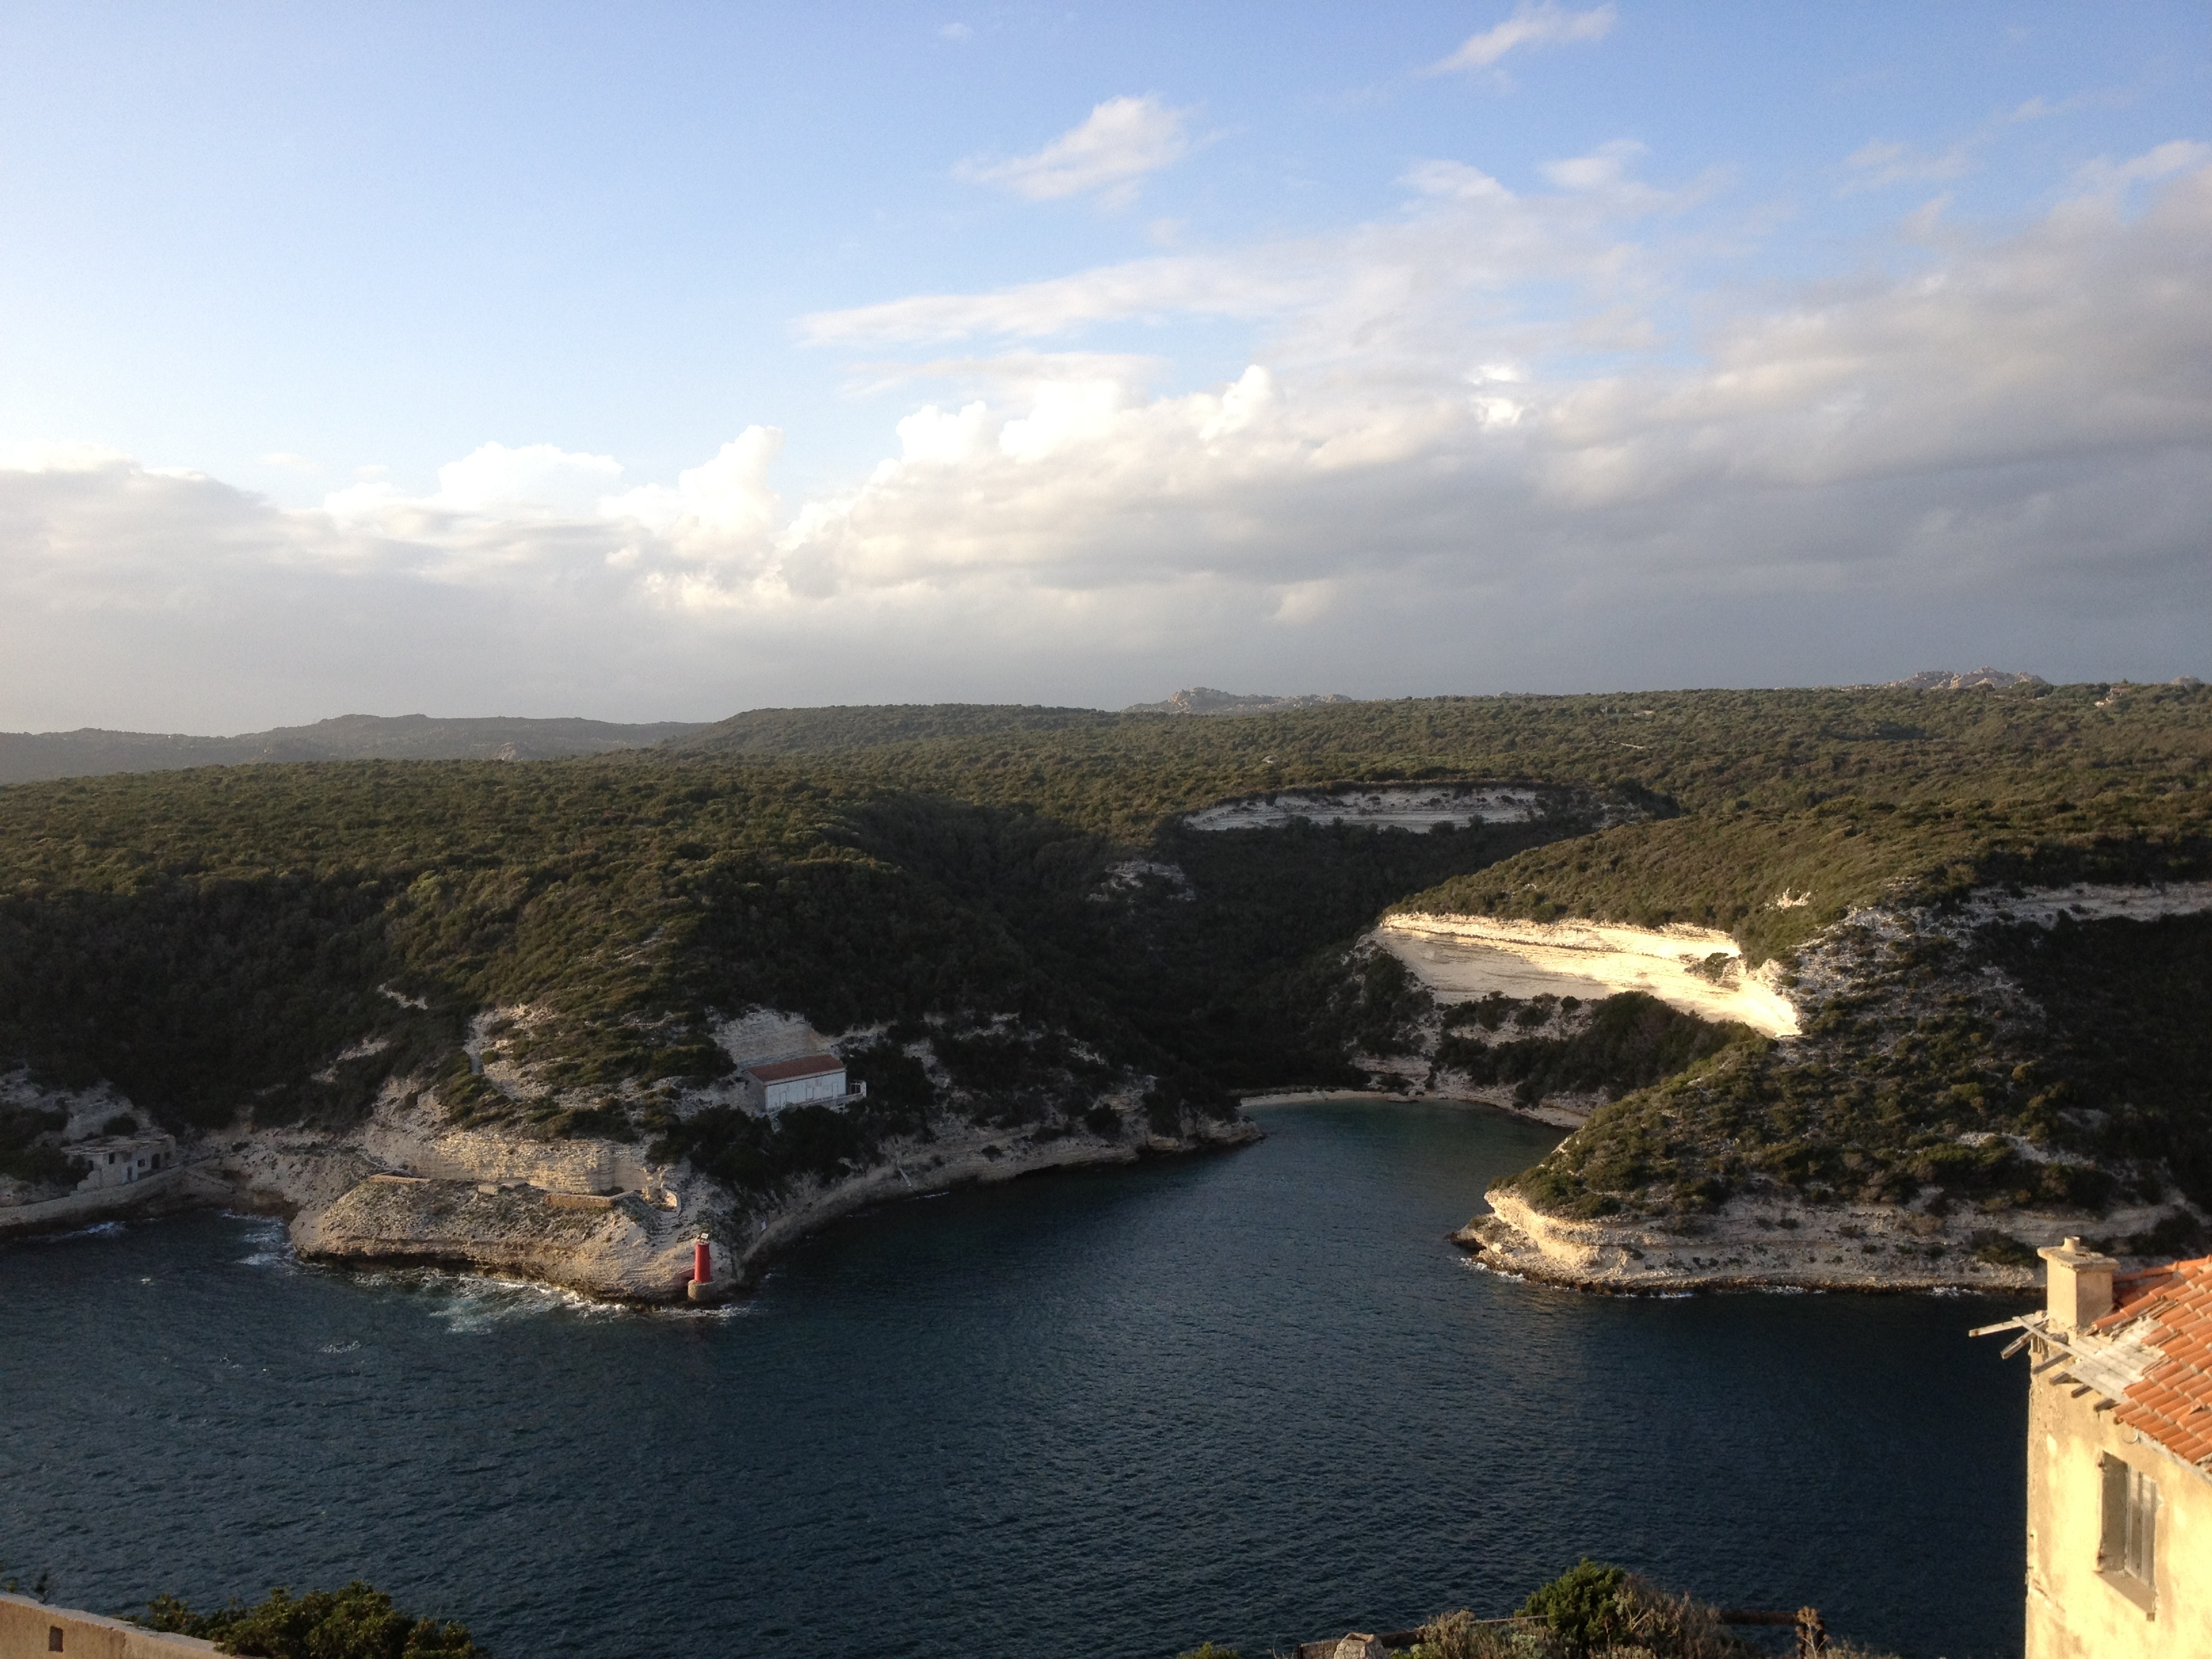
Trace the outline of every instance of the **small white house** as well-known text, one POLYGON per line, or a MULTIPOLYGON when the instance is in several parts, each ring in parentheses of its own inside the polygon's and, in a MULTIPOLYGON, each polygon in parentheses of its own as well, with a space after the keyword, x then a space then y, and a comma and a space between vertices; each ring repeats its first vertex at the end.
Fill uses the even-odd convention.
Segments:
POLYGON ((131 1184, 175 1163, 175 1141, 171 1135, 156 1131, 104 1137, 69 1144, 64 1149, 70 1156, 91 1166, 79 1183, 79 1192, 131 1184))
POLYGON ((748 1102, 754 1110, 772 1115, 791 1106, 813 1103, 842 1103, 849 1096, 866 1095, 865 1084, 857 1090, 849 1089, 844 1062, 833 1054, 817 1054, 750 1065, 744 1069, 743 1075, 748 1102))

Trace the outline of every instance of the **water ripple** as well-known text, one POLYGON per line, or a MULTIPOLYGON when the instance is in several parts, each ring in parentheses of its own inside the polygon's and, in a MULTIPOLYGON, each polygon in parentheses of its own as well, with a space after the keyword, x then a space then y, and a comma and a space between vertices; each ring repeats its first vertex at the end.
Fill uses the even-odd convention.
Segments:
POLYGON ((795 1253, 748 1304, 660 1311, 605 1306, 556 1289, 434 1269, 339 1272, 296 1263, 266 1218, 188 1217, 87 1231, 42 1249, 0 1249, 1 1560, 54 1571, 60 1599, 104 1608, 170 1589, 196 1601, 369 1577, 412 1607, 466 1619, 496 1651, 550 1656, 664 1649, 1023 1659, 1047 1651, 1163 1659, 1210 1637, 1250 1651, 1330 1631, 1402 1626, 1450 1605, 1498 1610, 1585 1552, 1735 1604, 1820 1605, 1833 1628, 1910 1655, 2018 1652, 2022 1408, 2020 1376, 1962 1331, 1998 1316, 1966 1299, 1847 1295, 1590 1297, 1484 1270, 1443 1240, 1492 1180, 1530 1164, 1550 1142, 1540 1127, 1463 1108, 1304 1106, 1266 1113, 1269 1139, 1237 1154, 1029 1180, 852 1218, 795 1253))

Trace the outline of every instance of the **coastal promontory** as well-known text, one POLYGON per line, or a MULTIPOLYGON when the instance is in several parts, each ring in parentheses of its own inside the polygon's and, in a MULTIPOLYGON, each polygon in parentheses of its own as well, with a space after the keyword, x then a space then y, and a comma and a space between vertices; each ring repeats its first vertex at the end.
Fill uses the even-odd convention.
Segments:
POLYGON ((1486 1103, 1559 1125, 1559 1148, 1496 1191, 1465 1238, 1487 1264, 1609 1289, 1737 1283, 2012 1284, 2054 1227, 2126 1253, 2172 1252, 2201 1239, 2212 1187, 2203 1025, 2189 1002, 2212 962, 2212 705, 2203 687, 2051 686, 2029 680, 1957 687, 1313 703, 1214 714, 970 706, 758 711, 633 752, 555 760, 266 762, 0 787, 0 1229, 143 1202, 242 1202, 289 1213, 301 1252, 331 1260, 452 1261, 635 1300, 680 1297, 703 1235, 721 1283, 744 1284, 793 1237, 853 1207, 1024 1172, 1231 1146, 1257 1133, 1238 1101, 1262 1091, 1364 1090, 1486 1103), (141 1192, 101 1186, 86 1151, 101 1135, 174 1152, 141 1192))

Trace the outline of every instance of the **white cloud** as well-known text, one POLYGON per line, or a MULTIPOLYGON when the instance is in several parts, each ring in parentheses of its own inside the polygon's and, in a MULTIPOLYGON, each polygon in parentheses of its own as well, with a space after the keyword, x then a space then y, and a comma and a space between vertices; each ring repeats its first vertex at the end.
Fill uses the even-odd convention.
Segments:
POLYGON ((441 466, 435 505, 459 513, 528 512, 573 514, 619 481, 623 468, 612 457, 567 453, 552 445, 541 443, 511 448, 495 442, 484 445, 463 459, 441 466))
MULTIPOLYGON (((1555 196, 1518 196, 1462 163, 1424 163, 1403 219, 1215 258, 1204 276, 1076 273, 1066 287, 1203 314, 1248 276, 1266 277, 1267 342, 1240 371, 1200 390, 1153 391, 1163 366, 1113 354, 1016 352, 927 365, 967 391, 907 402, 884 458, 846 486, 785 501, 774 485, 782 434, 753 427, 670 483, 621 483, 614 460, 542 446, 480 447, 416 497, 373 477, 319 511, 288 513, 213 479, 155 471, 91 447, 9 453, 0 495, 0 725, 106 723, 229 729, 356 707, 708 715, 750 703, 946 696, 1123 701, 1188 681, 1365 691, 1861 679, 1907 671, 1917 659, 2003 661, 2051 675, 2203 673, 2212 614, 2212 293, 2196 277, 2212 244, 2212 155, 2166 147, 2109 163, 2034 224, 2000 235, 1936 225, 1919 267, 1724 314, 1698 339, 1639 331, 1676 279, 1625 151, 1560 164, 1555 196), (1629 354, 1594 369, 1582 353, 1593 331, 1629 354), (1529 309, 1533 277, 1558 308, 1529 309)), ((1109 314, 1030 301, 1014 316, 1109 314)))
POLYGON ((1133 386, 1149 384, 1168 368, 1166 360, 1152 356, 1113 352, 1008 350, 981 356, 902 361, 879 360, 856 365, 856 377, 848 390, 852 396, 870 397, 894 392, 917 382, 989 388, 997 395, 1024 396, 1033 386, 1048 380, 1112 379, 1133 386))
POLYGON ((1900 182, 1930 182, 1957 179, 1970 170, 1984 139, 1978 136, 1938 153, 1922 152, 1893 140, 1872 140, 1845 158, 1844 165, 1850 174, 1844 185, 1845 191, 1870 190, 1900 182))
POLYGON ((2087 94, 2054 101, 2038 96, 1996 112, 1957 142, 1941 150, 1921 149, 1893 139, 1873 138, 1844 159, 1844 193, 1877 189, 1893 184, 1948 181, 1966 175, 1978 165, 1982 152, 2014 127, 2063 115, 2106 100, 2102 94, 2087 94))
POLYGON ((991 335, 1041 337, 1085 324, 1170 313, 1251 319, 1279 313, 1308 295, 1296 280, 1270 279, 1249 259, 1177 257, 1143 259, 981 295, 922 295, 803 318, 799 325, 800 337, 811 343, 954 340, 991 335))
POLYGON ((1517 47, 1601 40, 1617 22, 1617 10, 1610 3, 1581 13, 1570 10, 1550 0, 1521 0, 1511 14, 1490 29, 1470 37, 1452 54, 1430 67, 1426 73, 1437 74, 1489 68, 1517 47))
POLYGON ((0 444, 0 470, 33 473, 100 471, 131 461, 125 453, 103 445, 69 441, 28 441, 0 444))
POLYGON ((1339 333, 1364 331, 1367 341, 1399 335, 1409 283, 1493 289, 1522 280, 1617 275, 1626 255, 1618 239, 1619 222, 1668 211, 1700 198, 1711 185, 1703 179, 1677 191, 1651 187, 1632 176, 1642 145, 1617 141, 1589 155, 1546 164, 1559 194, 1519 196, 1475 167, 1449 159, 1416 161, 1401 180, 1418 199, 1407 220, 1216 254, 1150 257, 987 293, 924 295, 804 317, 798 325, 802 340, 820 345, 1045 337, 1105 324, 1195 316, 1252 321, 1339 319, 1339 333))
POLYGON ((490 441, 462 459, 439 468, 439 489, 427 496, 410 497, 389 482, 383 467, 366 469, 356 483, 325 497, 325 509, 341 520, 363 520, 397 510, 420 514, 562 518, 586 511, 618 482, 623 469, 612 457, 565 452, 549 443, 511 447, 490 441))
POLYGON ((764 538, 780 514, 781 501, 768 483, 768 473, 782 447, 785 434, 779 429, 754 426, 725 445, 710 462, 680 473, 675 489, 650 484, 600 501, 600 514, 610 520, 632 520, 682 550, 709 551, 734 546, 750 551, 764 538))
POLYGON ((2124 190, 2130 185, 2166 179, 2181 172, 2203 167, 2212 161, 2212 144, 2192 141, 2170 141, 2139 155, 2116 162, 2102 159, 2086 164, 2075 173, 2076 187, 2086 194, 2108 196, 2124 190))
POLYGON ((1625 182, 1627 171, 1637 157, 1647 153, 1646 146, 1633 141, 1614 141, 1589 155, 1543 163, 1540 170, 1548 180, 1563 190, 1586 191, 1616 189, 1625 182))
POLYGON ((956 169, 957 175, 970 181, 1000 186, 1031 201, 1054 200, 1103 190, 1109 204, 1121 205, 1133 198, 1137 180, 1181 159, 1191 148, 1187 126, 1189 111, 1170 108, 1157 94, 1113 97, 1096 106, 1085 120, 1030 155, 1002 161, 970 160, 956 169))
POLYGON ((988 407, 978 400, 951 414, 929 404, 901 420, 896 428, 901 445, 900 464, 909 465, 924 463, 954 467, 973 459, 989 435, 991 422, 988 407))

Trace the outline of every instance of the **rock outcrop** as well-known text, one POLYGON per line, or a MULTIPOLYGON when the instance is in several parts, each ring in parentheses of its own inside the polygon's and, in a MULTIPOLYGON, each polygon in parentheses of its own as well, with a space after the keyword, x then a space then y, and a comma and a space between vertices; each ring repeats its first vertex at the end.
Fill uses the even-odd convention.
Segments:
POLYGON ((1210 715, 1267 714, 1357 702, 1345 694, 1246 695, 1228 693, 1212 687, 1184 688, 1162 702, 1132 705, 1123 713, 1161 713, 1175 714, 1210 715))
MULTIPOLYGON (((539 1280, 602 1298, 641 1303, 682 1302, 691 1275, 694 1243, 703 1232, 712 1239, 715 1279, 737 1289, 750 1285, 781 1252, 832 1219, 878 1203, 1054 1169, 1135 1162, 1139 1158, 1241 1145, 1260 1137, 1256 1125, 1242 1121, 1197 1125, 1185 1136, 1127 1139, 1081 1133, 1042 1135, 946 1123, 932 1139, 890 1142, 878 1160, 836 1181, 799 1180, 768 1205, 739 1210, 722 1189, 679 1167, 641 1166, 647 1186, 606 1194, 542 1187, 526 1180, 422 1176, 391 1170, 366 1172, 353 1149, 333 1145, 323 1156, 270 1149, 256 1159, 263 1201, 288 1192, 301 1196, 290 1237, 302 1256, 344 1264, 437 1263, 539 1280)), ((526 1162, 529 1149, 477 1133, 469 1142, 489 1165, 526 1162)), ((431 1141, 450 1172, 455 1148, 450 1135, 431 1141)), ((380 1144, 392 1152, 398 1140, 388 1123, 380 1144)), ((631 1148, 602 1148, 608 1158, 634 1157, 631 1148)))
MULTIPOLYGON (((1893 1291, 1968 1288, 1992 1291, 2032 1290, 2040 1283, 2039 1267, 2013 1235, 2022 1231, 2056 1237, 2084 1224, 2075 1213, 2014 1214, 2001 1233, 1976 1216, 1936 1216, 1904 1206, 1844 1205, 1820 1209, 1776 1198, 1735 1201, 1711 1216, 1680 1218, 1613 1218, 1574 1221, 1543 1215, 1509 1190, 1489 1194, 1492 1212, 1471 1222, 1453 1237, 1490 1269, 1600 1292, 1649 1293, 1759 1286, 1893 1291)), ((2151 1225, 2164 1211, 2109 1216, 2101 1226, 2151 1225)))
MULTIPOLYGON (((340 1265, 434 1264, 541 1281, 597 1297, 642 1304, 685 1302, 697 1239, 710 1238, 714 1281, 733 1291, 749 1286, 779 1254, 830 1220, 873 1204, 1053 1169, 1111 1164, 1245 1144, 1261 1133, 1249 1119, 1184 1121, 1182 1133, 1163 1134, 1147 1120, 1138 1086, 1114 1090, 1079 1115, 1052 1116, 1011 1127, 976 1122, 950 1107, 931 1114, 926 1132, 886 1139, 832 1178, 795 1175, 763 1192, 737 1193, 681 1161, 656 1160, 647 1141, 548 1133, 523 1119, 469 1120, 451 1111, 419 1078, 388 1083, 364 1121, 343 1129, 240 1124, 216 1135, 185 1136, 177 1163, 137 1185, 66 1196, 19 1182, 0 1197, 0 1234, 60 1230, 126 1215, 222 1204, 289 1216, 291 1243, 302 1257, 340 1265)), ((76 1094, 39 1091, 21 1076, 0 1080, 15 1107, 83 1128, 130 1106, 106 1088, 76 1094)), ((793 1017, 762 1015, 730 1024, 730 1042, 824 1041, 793 1017)), ((694 1091, 683 1110, 732 1110, 731 1089, 720 1084, 694 1091)), ((520 1074, 489 1050, 483 1077, 511 1082, 520 1074)))
POLYGON ((2137 1110, 2127 1097, 2073 1088, 2048 1057, 2092 1046, 2091 1026, 2114 1015, 2106 999, 2017 975, 2022 951, 2084 926, 2150 924, 2212 911, 2212 883, 1985 888, 1938 906, 1880 905, 1853 911, 1784 959, 1747 975, 1735 941, 1719 933, 1472 917, 1392 916, 1374 938, 1421 986, 1395 1030, 1400 1051, 1361 1060, 1399 1085, 1437 1096, 1472 1096, 1576 1130, 1547 1160, 1487 1194, 1492 1212, 1468 1224, 1459 1241, 1498 1270, 1598 1290, 1694 1289, 1750 1284, 1889 1289, 2027 1286, 2034 1279, 2033 1248, 2077 1233, 2124 1255, 2168 1255, 2212 1229, 2173 1176, 2106 1132, 2111 1121, 2137 1110), (1542 1079, 1576 1069, 1536 1051, 1588 1043, 1599 996, 1638 990, 1705 1020, 1732 1018, 1771 1041, 1710 1043, 1711 1066, 1662 1079, 1613 1077, 1598 1096, 1559 1097, 1542 1079), (1883 1101, 1915 1103, 1905 1128, 1871 1115, 1883 1101), (1528 1079, 1514 1087, 1473 1087, 1502 1073, 1528 1079), (1534 1056, 1518 1066, 1490 1063, 1511 1050, 1534 1056))
POLYGON ((1791 1036, 1799 1031, 1799 1017, 1773 963, 1747 970, 1741 949, 1727 933, 1681 925, 1655 929, 1577 921, 1552 923, 1482 916, 1396 914, 1385 918, 1374 937, 1442 1000, 1455 1000, 1496 992, 1522 999, 1547 992, 1589 1000, 1631 990, 1645 992, 1682 1011, 1710 1020, 1734 1020, 1770 1036, 1791 1036))

